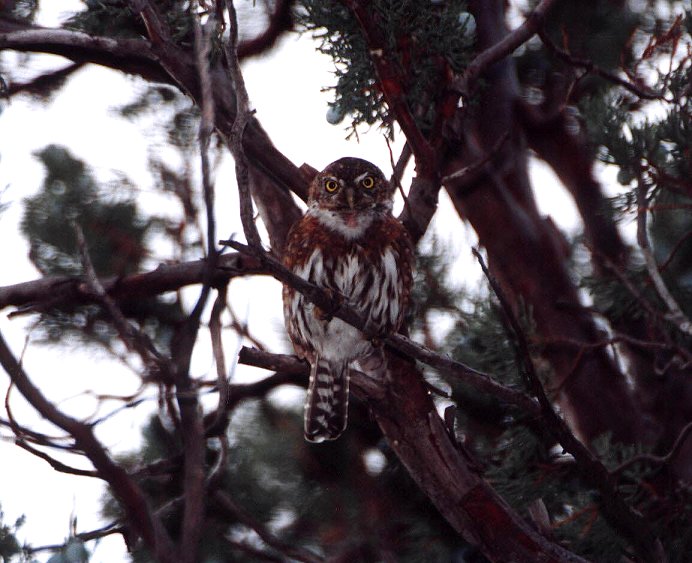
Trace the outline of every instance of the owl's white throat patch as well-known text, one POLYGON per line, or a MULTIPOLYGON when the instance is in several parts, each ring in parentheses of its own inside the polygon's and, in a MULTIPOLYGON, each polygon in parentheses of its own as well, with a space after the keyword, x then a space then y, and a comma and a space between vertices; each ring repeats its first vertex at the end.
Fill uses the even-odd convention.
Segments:
POLYGON ((340 234, 345 238, 349 240, 353 240, 363 236, 374 220, 375 214, 368 211, 361 211, 345 212, 323 209, 315 206, 310 208, 308 213, 317 218, 320 223, 326 227, 340 234))

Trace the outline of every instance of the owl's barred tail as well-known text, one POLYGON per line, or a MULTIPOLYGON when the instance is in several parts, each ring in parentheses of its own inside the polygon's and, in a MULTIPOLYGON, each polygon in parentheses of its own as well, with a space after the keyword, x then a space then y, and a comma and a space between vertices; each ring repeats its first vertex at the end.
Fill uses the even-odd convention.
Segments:
POLYGON ((335 440, 346 428, 348 412, 349 370, 348 362, 330 362, 324 359, 317 358, 311 367, 310 380, 306 399, 304 417, 304 431, 305 439, 311 442, 321 442, 325 440, 335 440))

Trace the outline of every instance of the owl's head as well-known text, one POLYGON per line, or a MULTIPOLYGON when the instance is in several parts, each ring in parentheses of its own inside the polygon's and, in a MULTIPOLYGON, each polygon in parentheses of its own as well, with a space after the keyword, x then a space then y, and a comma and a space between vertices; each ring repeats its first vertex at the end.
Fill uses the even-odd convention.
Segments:
POLYGON ((390 212, 392 207, 393 188, 379 168, 373 164, 363 159, 351 157, 344 157, 330 164, 315 177, 309 188, 309 205, 335 212, 352 213, 373 211, 390 212))

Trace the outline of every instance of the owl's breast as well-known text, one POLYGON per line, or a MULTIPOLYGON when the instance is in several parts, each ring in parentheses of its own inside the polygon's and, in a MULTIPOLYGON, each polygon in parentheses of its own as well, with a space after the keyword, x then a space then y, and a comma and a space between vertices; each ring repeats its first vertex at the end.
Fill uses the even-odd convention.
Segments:
POLYGON ((314 284, 334 291, 344 296, 350 305, 367 317, 373 326, 385 330, 398 329, 402 312, 405 288, 404 279, 397 265, 399 261, 396 249, 392 246, 384 247, 381 252, 375 253, 358 245, 354 245, 347 252, 341 253, 329 248, 316 248, 305 263, 295 268, 295 273, 314 284))
MULTIPOLYGON (((354 241, 331 234, 313 218, 306 218, 290 237, 285 263, 295 274, 316 285, 337 292, 366 319, 371 327, 384 333, 397 330, 401 325, 409 299, 411 280, 412 254, 411 247, 399 222, 391 218, 381 224, 375 223, 362 240, 354 241)), ((351 350, 347 357, 355 359, 363 354, 361 344, 370 346, 360 331, 335 318, 328 318, 299 293, 286 285, 284 289, 284 310, 289 334, 296 347, 316 351, 319 355, 337 353, 340 347, 351 350)))

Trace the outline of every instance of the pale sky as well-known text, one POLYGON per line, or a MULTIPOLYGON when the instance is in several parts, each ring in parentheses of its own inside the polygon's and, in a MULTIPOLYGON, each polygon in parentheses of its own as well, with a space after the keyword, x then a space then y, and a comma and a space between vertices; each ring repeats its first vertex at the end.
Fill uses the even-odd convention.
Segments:
MULTIPOLYGON (((0 187, 8 186, 1 200, 12 204, 0 221, 3 263, 13 265, 0 272, 0 286, 36 279, 38 275, 27 258, 28 247, 17 232, 24 199, 41 187, 43 169, 32 153, 51 143, 63 144, 92 167, 100 180, 112 179, 120 170, 136 183, 145 201, 152 182, 145 168, 151 139, 134 124, 115 117, 111 109, 132 100, 141 82, 92 65, 78 73, 54 102, 45 106, 19 98, 3 104, 0 123, 0 187)), ((243 65, 252 106, 277 147, 297 165, 307 162, 317 169, 346 154, 368 158, 389 174, 389 153, 382 134, 375 129, 361 132, 360 143, 345 140, 345 125, 330 126, 325 119, 329 95, 319 91, 333 82, 331 61, 316 52, 311 37, 291 34, 273 54, 243 65)), ((45 462, 14 446, 3 428, 0 448, 3 472, 0 481, 0 500, 6 524, 25 513, 27 520, 19 535, 36 546, 63 542, 68 536, 70 516, 78 515, 77 529, 84 532, 103 524, 96 518, 102 486, 98 480, 55 473, 45 462)), ((84 391, 127 393, 136 390, 138 379, 111 359, 94 353, 73 354, 70 350, 30 345, 25 356, 25 368, 44 393, 72 415, 90 415, 96 403, 84 391)), ((268 278, 234 281, 234 293, 242 293, 242 300, 232 302, 237 313, 249 313, 250 325, 264 342, 281 351, 282 331, 279 284, 268 278)), ((468 227, 462 227, 443 196, 434 227, 450 248, 449 256, 455 260, 453 271, 458 285, 473 285, 479 275, 469 249, 476 239, 468 227)), ((576 228, 574 207, 545 165, 534 163, 532 167, 539 203, 566 231, 576 228)), ((155 405, 154 401, 118 417, 100 429, 100 436, 113 452, 131 451, 139 441, 139 425, 155 405)), ((218 230, 220 239, 240 230, 232 168, 227 161, 216 175, 218 230)), ((0 314, 0 328, 17 355, 21 352, 32 316, 7 320, 7 309, 0 314)), ((128 561, 122 541, 116 537, 102 541, 93 554, 93 562, 128 561)), ((40 24, 53 26, 62 11, 80 7, 80 2, 43 2, 40 24)), ((207 375, 213 366, 207 341, 202 334, 192 370, 197 375, 207 375)), ((15 391, 11 397, 14 413, 20 422, 29 426, 41 424, 15 391)), ((38 69, 55 68, 55 57, 32 60, 30 76, 38 69)), ((0 393, 5 394, 9 380, 5 373, 0 372, 0 393)), ((238 378, 258 376, 249 368, 238 370, 238 378)), ((227 355, 237 348, 235 339, 228 338, 227 355)), ((37 558, 44 562, 50 554, 41 554, 37 558)), ((111 403, 105 410, 114 409, 118 403, 111 403)), ((5 54, 11 59, 19 60, 14 54, 5 54)))

